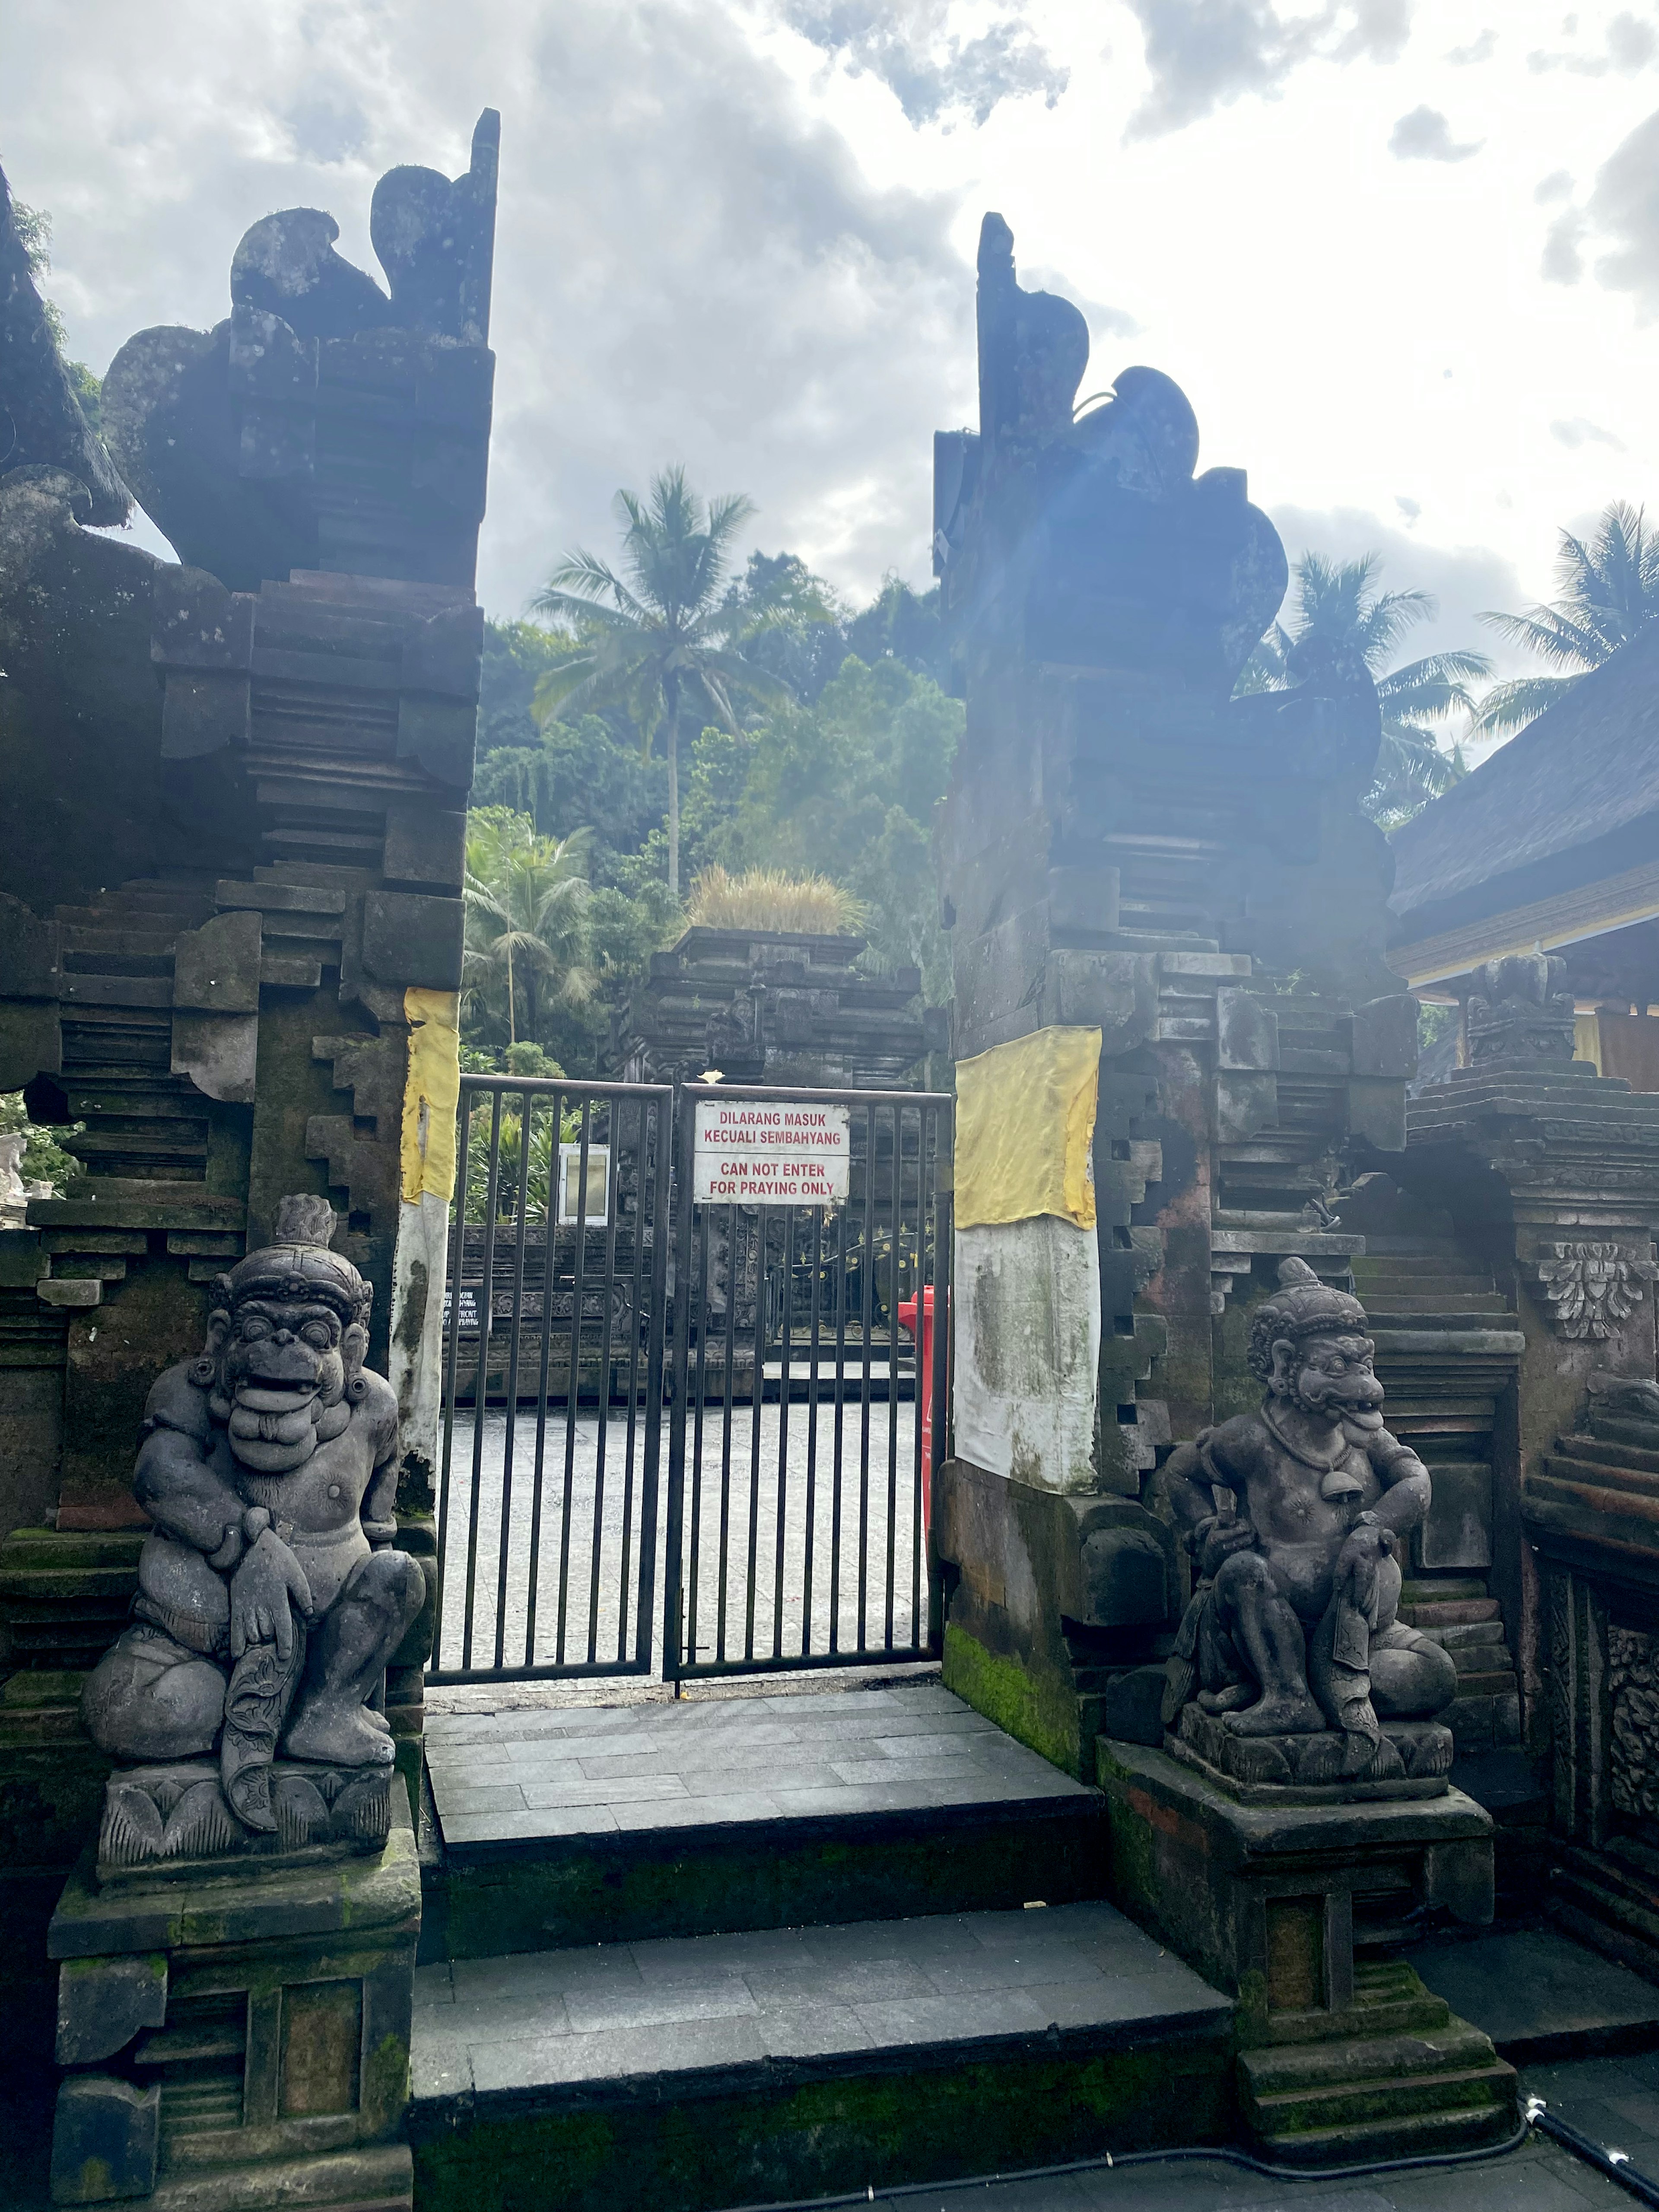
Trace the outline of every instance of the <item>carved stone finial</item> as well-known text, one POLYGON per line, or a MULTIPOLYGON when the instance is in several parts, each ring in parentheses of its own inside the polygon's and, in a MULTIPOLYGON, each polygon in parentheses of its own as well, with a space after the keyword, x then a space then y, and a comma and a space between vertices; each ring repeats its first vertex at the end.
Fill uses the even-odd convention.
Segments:
POLYGON ((1503 1066, 1529 1066, 1571 1061, 1574 1053, 1574 1000, 1559 988, 1565 973, 1565 961, 1540 954, 1511 956, 1485 963, 1478 971, 1478 987, 1468 1000, 1467 1025, 1470 1065, 1480 1069, 1503 1066))

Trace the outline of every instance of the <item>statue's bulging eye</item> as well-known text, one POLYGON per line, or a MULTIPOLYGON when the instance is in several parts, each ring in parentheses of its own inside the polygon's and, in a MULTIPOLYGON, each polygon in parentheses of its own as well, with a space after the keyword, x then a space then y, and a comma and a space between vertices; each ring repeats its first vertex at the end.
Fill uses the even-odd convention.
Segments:
POLYGON ((313 1322, 307 1325, 302 1333, 305 1342, 315 1348, 325 1351, 331 1348, 333 1340, 332 1333, 325 1323, 313 1322))
POLYGON ((251 1341, 262 1339, 270 1334, 270 1325, 263 1317, 256 1315, 244 1316, 238 1322, 239 1333, 245 1340, 251 1341))

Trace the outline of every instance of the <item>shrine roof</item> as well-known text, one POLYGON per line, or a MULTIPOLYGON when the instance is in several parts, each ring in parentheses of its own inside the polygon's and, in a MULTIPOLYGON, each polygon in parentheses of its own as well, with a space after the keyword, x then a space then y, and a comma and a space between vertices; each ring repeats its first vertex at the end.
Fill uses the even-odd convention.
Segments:
POLYGON ((1394 836, 1395 884, 1389 904, 1396 919, 1390 942, 1411 945, 1439 930, 1549 899, 1552 894, 1627 873, 1659 857, 1659 623, 1624 647, 1394 836))

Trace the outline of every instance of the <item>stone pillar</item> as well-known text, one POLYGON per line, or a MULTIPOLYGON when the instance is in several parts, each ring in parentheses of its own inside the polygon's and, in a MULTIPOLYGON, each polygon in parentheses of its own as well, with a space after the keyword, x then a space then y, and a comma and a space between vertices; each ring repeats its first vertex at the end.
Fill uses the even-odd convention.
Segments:
MULTIPOLYGON (((1288 1254, 1340 1281, 1364 1242, 1340 1224, 1340 1196, 1358 1164, 1403 1145, 1405 1079, 1415 1066, 1415 1009, 1382 958, 1390 865, 1385 840, 1358 810, 1376 753, 1379 714, 1368 678, 1232 697, 1238 672, 1283 599, 1285 550, 1235 468, 1195 472, 1199 429, 1179 387, 1152 368, 1124 370, 1109 402, 1073 419, 1089 346, 1082 316, 1066 301, 1018 285, 1007 227, 988 216, 979 253, 980 428, 936 440, 935 557, 953 628, 967 725, 941 826, 941 888, 955 969, 954 1048, 959 1063, 1081 1027, 1099 1032, 1091 1288, 1099 1305, 1098 1351, 1081 1380, 1063 1468, 1016 1462, 1012 1443, 959 1451, 940 1481, 939 1531, 948 1587, 946 1679, 1060 1763, 1089 1776, 1099 1732, 1158 1742, 1160 1671, 1185 1592, 1156 1474, 1171 1444, 1249 1401, 1243 1357, 1249 1314, 1288 1254)), ((1024 1227, 1026 1294, 1077 1320, 1068 1240, 1035 1219, 1024 1227)), ((997 1331, 978 1326, 971 1224, 957 1240, 957 1408, 997 1331)), ((1047 1369, 1013 1389, 1036 1409, 1056 1390, 1047 1369)))

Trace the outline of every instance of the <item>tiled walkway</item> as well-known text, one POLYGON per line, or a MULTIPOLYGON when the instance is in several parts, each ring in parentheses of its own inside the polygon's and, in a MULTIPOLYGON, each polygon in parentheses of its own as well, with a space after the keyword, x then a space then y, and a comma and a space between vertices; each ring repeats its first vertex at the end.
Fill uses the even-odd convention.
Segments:
POLYGON ((860 1690, 813 1691, 760 1698, 432 1716, 426 1725, 427 1762, 444 1840, 451 1848, 567 1836, 1083 1797, 1090 1794, 933 1681, 860 1690))
POLYGON ((636 1942, 436 1965, 418 1970, 412 2064, 417 2100, 459 2100, 525 2089, 661 2082, 677 2074, 763 2065, 767 2060, 848 2057, 923 2045, 982 2048, 1003 2039, 1118 2027, 1167 2033, 1224 2021, 1230 2002, 1110 1906, 1102 1904, 636 1942))

